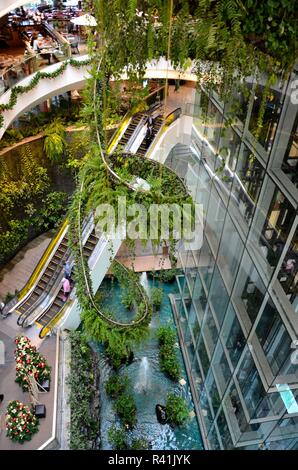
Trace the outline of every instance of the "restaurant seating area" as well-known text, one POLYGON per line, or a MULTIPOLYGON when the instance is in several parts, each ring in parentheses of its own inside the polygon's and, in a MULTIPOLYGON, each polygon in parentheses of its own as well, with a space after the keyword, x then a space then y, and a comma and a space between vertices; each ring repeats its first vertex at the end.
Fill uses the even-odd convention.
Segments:
POLYGON ((47 65, 61 61, 72 55, 84 54, 86 51, 86 46, 85 42, 86 36, 85 29, 72 23, 71 20, 81 15, 82 11, 77 7, 74 6, 57 9, 50 5, 40 5, 36 4, 34 8, 20 7, 11 12, 5 17, 6 21, 1 23, 0 34, 0 95, 22 78, 42 68, 47 65))

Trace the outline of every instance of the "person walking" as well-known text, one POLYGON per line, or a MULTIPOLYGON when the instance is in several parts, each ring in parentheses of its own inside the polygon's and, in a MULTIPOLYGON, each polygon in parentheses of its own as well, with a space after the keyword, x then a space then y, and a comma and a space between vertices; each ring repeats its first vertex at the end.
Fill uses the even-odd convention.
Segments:
POLYGON ((66 301, 71 291, 71 287, 70 284, 69 279, 65 278, 62 279, 63 293, 63 300, 66 301))

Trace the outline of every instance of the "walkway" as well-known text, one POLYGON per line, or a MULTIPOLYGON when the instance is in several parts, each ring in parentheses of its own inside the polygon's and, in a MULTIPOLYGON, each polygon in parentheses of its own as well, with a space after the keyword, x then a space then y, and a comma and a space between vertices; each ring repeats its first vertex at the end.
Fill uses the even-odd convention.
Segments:
POLYGON ((14 339, 14 335, 11 337, 4 333, 2 325, 7 321, 0 318, 0 340, 4 342, 5 346, 5 364, 0 366, 0 392, 4 394, 4 400, 0 406, 0 450, 36 450, 51 437, 52 429, 52 422, 54 402, 54 388, 56 345, 56 336, 52 336, 43 342, 39 350, 46 358, 49 364, 52 368, 51 375, 51 383, 50 392, 39 394, 39 402, 46 405, 46 418, 40 420, 39 431, 33 436, 32 440, 23 444, 15 443, 6 437, 5 422, 5 416, 7 405, 10 400, 18 400, 30 406, 29 394, 22 391, 21 387, 15 382, 14 339))
POLYGON ((2 268, 0 270, 0 300, 4 299, 8 293, 14 294, 16 290, 20 291, 29 279, 42 255, 47 247, 51 239, 51 234, 48 232, 39 236, 30 242, 22 249, 17 254, 17 255, 2 268))

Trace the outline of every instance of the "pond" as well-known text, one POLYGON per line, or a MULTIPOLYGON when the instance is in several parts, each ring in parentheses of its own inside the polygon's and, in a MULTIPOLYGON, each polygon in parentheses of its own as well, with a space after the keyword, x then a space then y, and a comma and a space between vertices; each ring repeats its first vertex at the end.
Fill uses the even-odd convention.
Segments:
MULTIPOLYGON (((176 348, 181 368, 181 376, 187 383, 183 386, 171 380, 160 370, 158 357, 159 349, 157 337, 157 329, 162 325, 170 325, 175 328, 175 324, 169 299, 167 294, 179 292, 176 282, 169 284, 161 284, 148 278, 146 273, 141 273, 141 283, 149 293, 151 286, 162 287, 164 293, 162 305, 159 312, 154 313, 150 325, 150 335, 142 344, 134 349, 134 360, 130 365, 122 366, 119 373, 128 375, 137 409, 137 424, 133 430, 129 432, 131 438, 145 437, 150 443, 150 449, 155 450, 199 450, 203 449, 199 428, 196 416, 190 417, 183 426, 172 428, 168 424, 162 425, 158 423, 155 412, 155 407, 157 403, 165 405, 166 397, 169 392, 178 393, 185 398, 190 412, 194 410, 193 403, 182 355, 177 338, 176 348)), ((112 371, 99 345, 91 345, 100 353, 101 383, 101 449, 112 449, 107 437, 108 430, 112 424, 120 424, 113 408, 113 401, 106 395, 104 386, 112 371)), ((101 290, 106 290, 108 294, 103 302, 105 309, 117 310, 117 318, 127 320, 133 313, 128 311, 121 303, 121 290, 117 281, 107 278, 102 282, 101 290)))

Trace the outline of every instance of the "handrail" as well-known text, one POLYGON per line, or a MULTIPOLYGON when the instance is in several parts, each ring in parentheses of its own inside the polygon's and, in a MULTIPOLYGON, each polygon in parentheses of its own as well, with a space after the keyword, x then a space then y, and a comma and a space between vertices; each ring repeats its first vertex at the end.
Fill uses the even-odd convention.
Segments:
POLYGON ((148 159, 149 155, 148 154, 152 153, 153 148, 154 148, 161 136, 175 120, 179 118, 183 110, 179 107, 172 111, 167 115, 163 124, 157 133, 147 150, 145 155, 148 159))
MULTIPOLYGON (((60 319, 63 315, 66 309, 67 308, 73 303, 73 299, 68 299, 60 311, 58 311, 56 315, 51 319, 49 323, 43 326, 39 333, 39 338, 42 339, 50 332, 53 327, 60 319)), ((48 307, 49 308, 50 308, 52 304, 48 307)), ((43 313, 46 314, 46 311, 43 313)))
MULTIPOLYGON (((109 144, 107 151, 109 154, 112 150, 123 130, 126 126, 132 116, 138 112, 140 109, 141 105, 140 103, 128 111, 127 112, 124 117, 120 125, 113 135, 109 144)), ((166 87, 165 86, 161 86, 149 94, 144 100, 145 102, 166 87)))
POLYGON ((43 268, 47 260, 52 253, 54 249, 54 248, 62 234, 65 229, 67 228, 68 224, 68 218, 67 220, 66 218, 61 227, 57 233, 57 235, 53 238, 40 260, 29 279, 29 280, 21 291, 18 297, 18 300, 20 300, 26 295, 33 285, 43 268))
POLYGON ((44 290, 42 294, 29 308, 29 309, 22 313, 19 317, 17 321, 17 325, 24 327, 24 324, 31 314, 40 303, 46 298, 48 294, 51 290, 58 278, 59 273, 65 262, 69 257, 70 252, 68 248, 57 265, 51 278, 49 282, 44 290))

